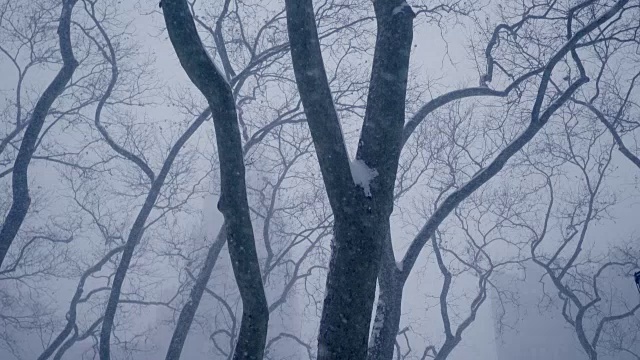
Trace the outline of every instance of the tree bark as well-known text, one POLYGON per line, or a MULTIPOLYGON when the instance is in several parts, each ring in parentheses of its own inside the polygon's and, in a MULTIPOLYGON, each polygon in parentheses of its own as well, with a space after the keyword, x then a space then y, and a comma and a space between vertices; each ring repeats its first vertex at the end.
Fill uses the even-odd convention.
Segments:
POLYGON ((391 264, 384 264, 380 270, 379 283, 379 293, 374 322, 372 329, 367 360, 384 360, 393 359, 395 340, 398 333, 401 316, 402 294, 402 290, 404 283, 400 278, 400 274, 395 263, 391 264))
POLYGON ((389 229, 389 220, 393 207, 393 192, 402 142, 408 70, 412 39, 414 14, 410 6, 400 0, 374 2, 378 30, 366 111, 356 158, 378 174, 371 183, 371 194, 366 194, 355 185, 348 166, 349 159, 326 77, 311 0, 286 0, 288 30, 295 76, 335 219, 334 236, 318 340, 318 359, 366 359, 368 338, 383 240, 389 229))
POLYGON ((46 117, 53 103, 62 93, 78 65, 73 53, 70 35, 71 14, 77 0, 63 0, 62 5, 62 10, 57 30, 63 66, 38 100, 34 108, 23 138, 13 167, 12 180, 12 204, 0 231, 0 267, 27 214, 31 202, 28 185, 28 167, 33 156, 38 139, 46 117))
POLYGON ((212 111, 220 164, 221 193, 218 208, 224 216, 229 250, 235 278, 242 298, 243 312, 239 335, 234 354, 234 359, 262 359, 266 340, 269 313, 261 277, 247 197, 243 153, 236 109, 231 87, 223 75, 216 67, 204 48, 200 39, 186 0, 163 0, 162 5, 165 21, 170 39, 183 68, 191 80, 205 97, 212 111))

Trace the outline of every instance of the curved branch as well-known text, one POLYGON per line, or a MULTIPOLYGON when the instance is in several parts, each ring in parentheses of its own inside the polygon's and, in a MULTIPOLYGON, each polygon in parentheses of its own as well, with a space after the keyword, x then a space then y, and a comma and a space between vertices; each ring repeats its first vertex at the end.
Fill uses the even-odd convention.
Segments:
POLYGON ((58 34, 63 65, 55 77, 39 98, 36 104, 26 129, 13 167, 12 182, 13 199, 11 207, 5 218, 0 234, 0 267, 3 261, 25 218, 31 202, 28 185, 28 168, 35 150, 35 146, 47 115, 53 103, 62 93, 78 65, 73 53, 70 30, 72 10, 77 0, 64 0, 57 32, 58 34))
POLYGON ((528 143, 548 121, 551 116, 584 84, 590 80, 584 75, 574 82, 563 92, 561 96, 550 104, 545 111, 541 112, 546 90, 551 79, 551 75, 557 63, 573 49, 579 41, 589 33, 616 15, 629 0, 620 0, 599 17, 579 30, 554 54, 545 67, 534 105, 531 112, 531 121, 527 128, 522 133, 497 155, 495 159, 485 168, 480 171, 470 180, 460 188, 449 195, 424 225, 409 247, 402 261, 405 280, 416 261, 421 250, 440 224, 441 224, 451 211, 476 190, 487 182, 503 168, 507 161, 528 143))
POLYGON ((109 296, 100 335, 99 354, 101 360, 110 360, 110 341, 111 333, 121 291, 135 248, 144 234, 145 228, 145 224, 152 210, 159 195, 165 180, 178 153, 189 139, 210 115, 210 110, 207 110, 198 117, 180 137, 172 147, 157 177, 152 184, 144 203, 137 216, 132 226, 127 239, 122 257, 116 271, 113 281, 112 289, 109 296))
POLYGON ((171 42, 182 66, 190 79, 205 97, 212 111, 220 165, 221 192, 218 207, 224 216, 231 260, 235 278, 240 291, 243 307, 243 314, 238 339, 234 353, 234 359, 261 359, 263 355, 269 315, 261 277, 247 197, 242 145, 235 102, 231 86, 205 50, 197 31, 195 24, 186 0, 163 0, 163 14, 171 42))

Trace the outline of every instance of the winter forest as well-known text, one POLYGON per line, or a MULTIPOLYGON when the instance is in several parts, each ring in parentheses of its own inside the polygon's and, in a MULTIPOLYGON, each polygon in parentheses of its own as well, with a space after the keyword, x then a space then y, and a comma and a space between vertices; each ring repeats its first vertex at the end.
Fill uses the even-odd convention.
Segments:
POLYGON ((640 360, 640 0, 45 0, 0 0, 0 359, 149 359, 490 360, 640 360))

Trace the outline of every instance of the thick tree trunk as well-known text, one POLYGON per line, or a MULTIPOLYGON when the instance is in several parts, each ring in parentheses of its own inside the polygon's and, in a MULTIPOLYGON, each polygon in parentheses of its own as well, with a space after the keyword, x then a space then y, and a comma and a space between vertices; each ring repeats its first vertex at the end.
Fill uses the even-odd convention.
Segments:
POLYGON ((371 194, 365 194, 362 189, 356 186, 347 166, 348 157, 326 77, 311 0, 286 0, 288 30, 295 75, 335 219, 333 246, 318 340, 318 359, 365 359, 367 355, 369 328, 383 241, 389 230, 389 220, 393 207, 393 193, 403 135, 406 89, 413 30, 412 25, 414 13, 404 0, 374 1, 378 30, 366 111, 356 158, 377 174, 370 185, 371 194))
POLYGON ((371 216, 354 212, 353 217, 347 220, 336 219, 334 229, 334 238, 332 244, 332 254, 326 286, 326 293, 320 327, 318 355, 318 359, 365 359, 367 350, 368 333, 376 286, 376 276, 379 266, 379 245, 381 243, 380 234, 386 234, 386 229, 380 229, 380 223, 388 225, 388 220, 379 219, 379 222, 371 216))
POLYGON ((71 16, 76 0, 63 0, 62 9, 57 31, 59 39, 59 43, 63 65, 55 77, 37 101, 25 132, 13 167, 12 180, 12 204, 0 231, 0 267, 27 214, 31 202, 28 185, 28 168, 32 157, 46 117, 54 101, 61 95, 76 69, 78 64, 73 54, 70 33, 71 16))

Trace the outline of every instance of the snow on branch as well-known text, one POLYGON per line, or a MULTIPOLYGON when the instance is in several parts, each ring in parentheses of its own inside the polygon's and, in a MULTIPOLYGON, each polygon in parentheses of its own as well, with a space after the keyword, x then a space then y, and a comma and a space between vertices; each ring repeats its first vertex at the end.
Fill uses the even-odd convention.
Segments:
POLYGON ((394 16, 407 10, 410 12, 413 10, 411 8, 406 1, 403 1, 400 5, 396 6, 392 11, 392 15, 394 15, 394 16))

